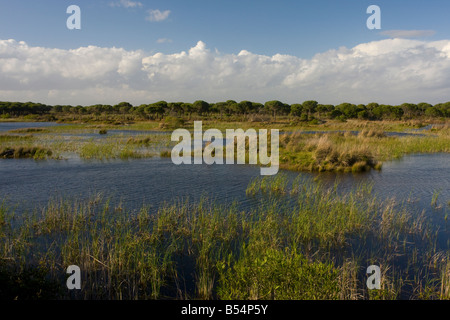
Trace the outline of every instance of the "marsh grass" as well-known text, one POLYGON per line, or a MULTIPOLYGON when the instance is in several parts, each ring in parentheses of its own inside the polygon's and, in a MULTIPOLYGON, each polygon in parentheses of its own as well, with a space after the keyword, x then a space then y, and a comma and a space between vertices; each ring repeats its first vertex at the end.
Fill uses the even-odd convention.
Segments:
POLYGON ((52 151, 48 149, 41 147, 29 147, 31 148, 24 147, 20 147, 14 148, 7 147, 0 149, 0 158, 11 159, 32 158, 36 160, 42 160, 52 156, 52 151))
POLYGON ((382 138, 386 137, 386 135, 384 131, 377 129, 362 129, 358 134, 358 136, 362 137, 366 137, 370 138, 374 137, 378 138, 382 138))
POLYGON ((32 158, 37 160, 50 159, 54 154, 52 148, 47 145, 41 140, 35 136, 30 134, 23 135, 17 134, 0 134, 0 158, 7 159, 13 159, 32 158))
POLYGON ((21 129, 17 129, 9 130, 8 133, 43 133, 47 132, 49 131, 45 128, 19 128, 21 129))
POLYGON ((149 137, 143 138, 130 137, 127 141, 127 144, 145 145, 149 145, 152 141, 153 140, 149 137))
POLYGON ((340 289, 338 279, 339 271, 330 263, 310 262, 300 253, 295 250, 277 248, 259 238, 250 238, 248 245, 244 245, 238 258, 233 262, 231 257, 228 262, 220 262, 219 266, 220 282, 218 294, 221 299, 230 300, 292 300, 317 300, 324 299, 329 300, 338 298, 340 289))
POLYGON ((0 134, 0 143, 12 142, 23 141, 28 141, 34 138, 33 135, 29 134, 25 135, 20 135, 4 134, 0 134))
POLYGON ((167 150, 164 150, 160 152, 160 157, 165 158, 170 158, 171 156, 171 151, 167 150))
MULTIPOLYGON (((369 121, 349 119, 345 122, 333 120, 328 121, 321 125, 314 126, 310 125, 297 127, 299 129, 308 129, 316 128, 322 130, 340 130, 344 131, 351 130, 356 130, 360 131, 365 130, 372 130, 386 132, 409 132, 413 130, 420 129, 434 123, 420 120, 413 120, 391 121, 387 120, 377 121, 369 121)), ((444 124, 436 128, 441 129, 447 125, 444 124)))
POLYGON ((441 299, 450 300, 450 260, 447 256, 445 263, 441 264, 441 271, 440 269, 441 274, 440 289, 439 294, 440 294, 439 298, 441 299))
POLYGON ((4 148, 13 149, 31 149, 36 148, 52 150, 52 155, 47 155, 47 158, 62 159, 60 158, 77 156, 81 158, 91 160, 124 159, 150 157, 158 153, 150 149, 150 145, 157 146, 160 144, 166 144, 167 137, 160 135, 148 135, 143 141, 136 144, 131 141, 127 143, 128 136, 121 134, 110 135, 99 138, 91 138, 100 132, 105 133, 109 126, 101 125, 73 124, 71 125, 63 125, 46 128, 41 134, 33 136, 29 135, 21 136, 14 134, 6 134, 0 135, 0 149, 4 148), (146 143, 151 140, 150 144, 146 143))
POLYGON ((299 133, 295 133, 290 135, 283 135, 280 139, 280 153, 281 167, 295 170, 322 171, 349 171, 358 172, 370 170, 372 168, 380 168, 380 163, 376 161, 370 149, 363 143, 359 143, 352 145, 341 143, 339 142, 357 139, 366 139, 362 138, 345 136, 344 134, 327 134, 305 135, 299 133))
POLYGON ((163 121, 160 122, 159 127, 160 129, 167 130, 172 130, 180 128, 183 128, 185 124, 185 120, 181 118, 168 116, 169 117, 165 117, 163 121))
MULTIPOLYGON (((381 170, 383 161, 399 158, 406 154, 417 153, 450 152, 450 130, 447 125, 433 126, 426 130, 420 131, 420 135, 400 136, 388 136, 384 133, 393 129, 409 129, 421 126, 417 124, 385 122, 378 123, 355 121, 350 121, 344 124, 332 122, 302 129, 315 129, 323 131, 348 129, 360 131, 356 135, 348 131, 312 134, 304 134, 300 131, 280 135, 280 167, 285 169, 307 171, 333 171, 352 172, 356 173, 373 169, 381 170)), ((110 135, 96 139, 86 139, 76 135, 83 134, 94 134, 102 130, 124 129, 129 130, 158 130, 158 123, 152 122, 142 122, 133 124, 116 126, 104 124, 71 124, 46 128, 37 135, 20 136, 13 134, 0 134, 0 145, 4 148, 45 148, 52 151, 52 156, 45 157, 59 159, 64 155, 70 156, 75 155, 85 159, 124 159, 146 157, 157 155, 168 157, 168 153, 174 144, 170 139, 170 135, 149 133, 143 135, 129 136, 120 134, 110 135)), ((221 129, 241 127, 245 130, 253 126, 252 122, 221 122, 205 120, 204 128, 215 127, 221 129)), ((280 129, 293 130, 282 123, 258 123, 257 128, 264 128, 268 129, 281 125, 280 129)), ((248 164, 248 141, 246 141, 245 160, 248 164)), ((183 124, 187 128, 192 127, 192 121, 183 124)), ((35 130, 32 128, 18 130, 22 131, 35 130)), ((270 138, 268 146, 270 151, 270 138)))
MULTIPOLYGON (((4 205, 0 206, 0 279, 10 279, 1 287, 10 288, 15 285, 18 290, 8 292, 7 298, 120 299, 192 299, 397 299, 401 297, 449 299, 448 259, 434 259, 436 233, 431 231, 424 212, 415 213, 400 205, 395 200, 379 201, 369 185, 361 184, 346 192, 341 191, 338 184, 330 187, 300 176, 292 181, 283 172, 273 177, 259 177, 252 180, 246 190, 247 196, 262 200, 260 205, 249 211, 240 211, 236 205, 220 205, 205 199, 195 203, 184 201, 163 204, 160 208, 151 210, 145 206, 136 212, 111 203, 97 195, 85 201, 74 199, 57 199, 49 201, 47 206, 34 212, 17 215, 4 205), (76 294, 65 291, 65 268, 72 264, 79 265, 83 271, 83 289, 76 294), (378 263, 383 266, 382 290, 371 292, 365 286, 365 266, 378 263), (34 278, 40 280, 28 286, 17 286, 17 280, 34 278), (427 266, 431 260, 436 260, 432 267, 427 266)), ((425 137, 387 137, 375 128, 362 126, 360 134, 337 133, 310 135, 295 133, 280 136, 282 165, 298 170, 337 171, 361 171, 379 167, 381 161, 412 152, 449 152, 448 128, 439 127, 425 137)), ((61 133, 98 133, 98 126, 72 125, 48 129, 52 132, 29 136, 0 135, 1 149, 8 148, 19 155, 32 154, 26 150, 38 147, 53 151, 52 158, 68 151, 85 159, 137 158, 154 154, 170 156, 170 152, 157 148, 170 145, 168 136, 149 134, 131 137, 120 135, 91 139, 70 137, 66 139, 61 133)), ((132 128, 153 128, 154 124, 132 124, 132 128)))
MULTIPOLYGON (((432 235, 423 216, 415 215, 394 205, 392 201, 382 202, 373 195, 371 186, 362 184, 343 194, 338 184, 328 187, 300 176, 293 180, 281 175, 279 177, 255 179, 249 183, 248 195, 261 198, 260 204, 249 211, 241 211, 236 203, 222 205, 204 198, 194 203, 187 199, 162 204, 159 208, 151 209, 145 205, 137 211, 130 211, 96 193, 86 200, 57 198, 49 201, 48 205, 32 212, 17 215, 3 204, 0 208, 0 272, 4 277, 14 270, 25 272, 37 266, 49 286, 43 286, 42 297, 70 299, 293 299, 396 299, 403 296, 409 275, 433 262, 433 268, 442 272, 435 272, 428 282, 416 282, 416 296, 426 291, 438 298, 448 297, 448 266, 443 259, 433 258, 432 251, 417 251, 419 244, 429 241, 432 235), (382 264, 383 275, 382 290, 370 293, 365 286, 365 269, 368 264, 382 264), (73 264, 78 265, 83 273, 83 289, 77 293, 65 291, 65 268, 73 264), (402 270, 400 259, 405 256, 416 257, 408 262, 408 272, 402 270)), ((19 299, 28 297, 25 288, 14 293, 19 299)))
POLYGON ((112 158, 114 157, 114 153, 116 150, 116 146, 113 144, 107 144, 101 143, 92 142, 88 143, 85 143, 81 148, 80 153, 80 157, 86 159, 96 159, 100 160, 112 158))
MULTIPOLYGON (((293 208, 293 212, 284 217, 289 217, 284 224, 286 228, 283 234, 289 234, 290 242, 301 248, 308 255, 328 257, 322 261, 332 261, 340 271, 339 276, 340 290, 338 299, 394 299, 417 296, 410 293, 412 285, 408 279, 421 268, 421 264, 426 262, 435 250, 434 235, 423 211, 415 214, 392 198, 382 202, 373 195, 371 185, 362 184, 347 192, 341 194, 338 184, 325 189, 320 184, 299 176, 293 181, 291 189, 285 188, 285 194, 297 199, 298 205, 293 208), (374 292, 361 289, 361 284, 364 280, 362 276, 362 269, 358 269, 358 265, 367 266, 371 264, 380 264, 384 266, 382 289, 374 292), (402 262, 402 256, 413 256, 417 258, 407 262, 402 262), (353 253, 349 256, 342 256, 342 250, 353 253), (366 261, 369 256, 371 261, 366 261)), ((270 187, 272 179, 260 178, 249 183, 248 193, 254 196, 258 194, 266 197, 272 195, 279 197, 280 193, 270 187)), ((278 185, 280 178, 272 178, 274 185, 278 185)), ((416 284, 416 288, 422 288, 424 283, 416 284)), ((440 284, 439 276, 432 280, 440 284)), ((274 226, 270 230, 278 230, 274 226)))
POLYGON ((399 158, 406 154, 423 153, 450 152, 450 133, 447 127, 441 127, 432 134, 421 132, 422 135, 398 136, 386 136, 384 132, 378 129, 369 129, 364 127, 357 135, 346 133, 334 133, 302 134, 301 132, 287 133, 280 136, 280 157, 281 167, 292 170, 315 171, 349 171, 356 172, 367 171, 371 169, 381 169, 383 161, 399 158))
POLYGON ((438 207, 438 205, 437 201, 439 196, 441 192, 441 190, 435 190, 433 193, 431 202, 431 206, 437 209, 438 207))
POLYGON ((268 193, 275 194, 284 194, 287 192, 288 178, 286 174, 281 173, 274 176, 276 177, 271 177, 265 176, 261 178, 260 177, 256 177, 252 179, 247 187, 246 192, 247 195, 255 196, 259 193, 268 194, 268 193))
POLYGON ((109 138, 103 141, 97 141, 93 139, 79 143, 77 150, 79 154, 80 158, 92 160, 93 159, 97 160, 120 159, 128 159, 150 157, 154 155, 154 153, 152 153, 147 150, 142 150, 138 144, 131 144, 124 141, 124 139, 118 141, 117 138, 109 138))

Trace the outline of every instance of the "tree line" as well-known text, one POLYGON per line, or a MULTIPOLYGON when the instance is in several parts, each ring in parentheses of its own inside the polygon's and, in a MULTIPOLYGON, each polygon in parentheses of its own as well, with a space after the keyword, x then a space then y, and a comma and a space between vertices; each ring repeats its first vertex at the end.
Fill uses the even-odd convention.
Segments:
POLYGON ((194 115, 201 116, 213 116, 222 118, 229 116, 243 116, 259 114, 264 114, 276 118, 282 116, 296 117, 301 121, 311 121, 317 119, 337 119, 341 120, 352 119, 377 120, 391 120, 410 119, 422 117, 443 118, 450 118, 450 102, 432 105, 424 102, 418 104, 406 103, 399 105, 393 105, 379 104, 374 102, 366 105, 362 104, 342 103, 338 105, 320 104, 316 101, 310 100, 295 104, 286 104, 277 100, 268 101, 263 104, 250 101, 237 102, 233 100, 211 103, 202 100, 198 100, 193 103, 159 101, 151 104, 142 104, 138 106, 134 106, 128 102, 122 102, 115 105, 98 104, 89 106, 51 105, 29 102, 0 102, 0 117, 7 118, 34 116, 45 116, 56 119, 62 115, 132 115, 139 118, 157 120, 161 119, 168 115, 181 117, 194 115))

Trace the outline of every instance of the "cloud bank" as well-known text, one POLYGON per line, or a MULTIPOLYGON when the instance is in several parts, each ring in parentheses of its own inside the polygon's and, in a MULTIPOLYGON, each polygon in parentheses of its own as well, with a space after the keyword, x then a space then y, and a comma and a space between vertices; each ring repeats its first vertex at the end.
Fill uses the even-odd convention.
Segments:
POLYGON ((278 54, 271 56, 262 55, 243 50, 236 54, 226 54, 210 49, 201 41, 187 51, 171 54, 158 53, 151 55, 142 51, 129 51, 119 48, 104 48, 92 46, 69 50, 34 47, 15 40, 0 40, 0 101, 33 101, 54 104, 75 104, 87 105, 99 103, 115 104, 121 101, 128 101, 135 105, 162 100, 187 102, 202 99, 212 102, 230 99, 264 102, 275 99, 290 103, 313 99, 323 103, 337 104, 342 102, 367 103, 374 101, 392 104, 423 101, 434 103, 450 101, 450 40, 430 42, 402 39, 388 39, 379 41, 361 44, 353 48, 341 48, 318 54, 310 59, 303 59, 293 56, 278 54))

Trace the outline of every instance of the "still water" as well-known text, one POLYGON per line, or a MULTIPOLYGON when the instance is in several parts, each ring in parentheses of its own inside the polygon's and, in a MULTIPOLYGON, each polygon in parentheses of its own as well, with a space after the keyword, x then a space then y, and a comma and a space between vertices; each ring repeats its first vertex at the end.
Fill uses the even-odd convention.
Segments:
POLYGON ((62 125, 57 123, 51 122, 0 122, 0 132, 4 132, 6 131, 19 129, 28 128, 40 128, 52 126, 55 126, 62 125))
MULTIPOLYGON (((261 173, 259 167, 247 165, 174 165, 169 158, 159 158, 100 161, 89 161, 71 157, 67 160, 55 160, 37 161, 30 159, 0 159, 0 199, 4 199, 8 205, 16 206, 16 211, 31 210, 47 204, 49 199, 59 197, 81 199, 85 199, 94 194, 99 193, 111 198, 113 203, 121 202, 123 207, 133 210, 141 208, 143 204, 157 207, 164 201, 171 202, 175 199, 199 200, 203 195, 222 203, 239 202, 240 208, 250 208, 258 203, 257 199, 246 196, 245 191, 250 181, 261 173)), ((332 185, 338 179, 343 190, 350 189, 361 182, 372 183, 374 192, 382 199, 395 198, 400 202, 406 202, 415 212, 425 210, 428 214, 441 216, 450 210, 450 156, 446 154, 416 154, 406 156, 399 160, 385 162, 381 171, 373 170, 367 173, 350 174, 321 173, 317 174, 282 171, 293 179, 300 174, 309 177, 319 177, 324 183, 332 185), (431 203, 433 195, 438 193, 438 209, 432 208, 431 203)), ((56 124, 52 123, 0 123, 0 131, 29 127, 42 127, 56 124)))

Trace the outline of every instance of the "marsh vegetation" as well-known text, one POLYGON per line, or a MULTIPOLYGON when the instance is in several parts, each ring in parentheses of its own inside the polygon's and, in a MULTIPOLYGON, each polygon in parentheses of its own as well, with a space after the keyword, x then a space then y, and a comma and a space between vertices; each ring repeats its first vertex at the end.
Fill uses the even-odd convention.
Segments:
MULTIPOLYGON (((276 177, 256 178, 250 181, 245 193, 247 197, 258 200, 259 204, 243 211, 238 204, 221 204, 205 196, 199 202, 174 198, 156 208, 143 204, 140 209, 130 209, 99 194, 93 194, 89 199, 72 197, 52 198, 47 204, 28 211, 17 211, 4 201, 0 209, 0 285, 2 298, 13 299, 341 299, 450 299, 449 248, 438 244, 438 230, 447 226, 434 226, 424 211, 403 206, 401 199, 380 200, 367 182, 344 191, 338 184, 330 187, 300 175, 294 181, 281 172, 276 177), (67 292, 65 285, 65 268, 73 263, 83 269, 83 289, 78 292, 67 292), (369 291, 365 285, 367 265, 379 264, 383 273, 381 290, 369 291)), ((229 122, 205 121, 204 128, 278 128, 283 131, 280 140, 280 160, 282 168, 304 171, 359 172, 382 168, 382 162, 414 153, 450 152, 450 132, 447 124, 425 126, 415 121, 332 121, 316 123, 296 123, 277 116, 277 122, 229 122)), ((114 124, 108 123, 66 124, 37 130, 32 126, 0 133, 0 158, 69 159, 74 157, 89 161, 144 158, 156 156, 169 158, 172 145, 169 132, 175 124, 191 130, 193 121, 187 119, 180 123, 170 118, 164 120, 114 124)), ((442 195, 437 189, 427 204, 445 216, 448 208, 442 208, 442 195)))
POLYGON ((362 184, 342 194, 338 185, 328 188, 320 183, 300 177, 290 182, 284 174, 269 178, 256 178, 248 184, 247 193, 250 198, 262 194, 260 205, 249 211, 239 210, 237 205, 222 205, 205 198, 197 202, 182 200, 165 203, 153 210, 144 205, 140 210, 130 211, 120 205, 110 206, 110 200, 96 193, 86 201, 58 198, 50 200, 47 205, 30 213, 15 214, 12 208, 0 206, 1 276, 3 298, 158 299, 395 299, 399 298, 432 299, 449 299, 449 252, 436 249, 434 231, 423 214, 412 213, 391 201, 385 202, 378 200, 370 185, 362 184), (83 271, 83 289, 77 293, 65 290, 65 265, 78 265, 83 271), (365 268, 374 263, 379 264, 383 270, 382 289, 373 291, 367 290, 365 283, 365 268), (11 285, 29 276, 35 279, 26 289, 11 285))
MULTIPOLYGON (((280 168, 302 171, 310 171, 359 172, 374 169, 381 169, 383 161, 399 158, 405 154, 418 153, 450 152, 450 130, 448 125, 432 126, 419 132, 411 131, 413 127, 400 127, 398 123, 382 122, 376 123, 356 121, 345 125, 330 123, 304 127, 291 127, 288 123, 256 125, 256 128, 269 128, 280 127, 280 168), (398 134, 389 130, 398 129, 398 134)), ((0 134, 0 149, 8 155, 14 150, 38 150, 38 158, 49 158, 60 159, 76 155, 83 159, 125 159, 158 156, 169 157, 174 143, 170 141, 170 131, 165 133, 166 127, 153 122, 142 122, 128 125, 110 125, 76 124, 51 127, 43 129, 24 128, 0 134)), ((221 123, 206 121, 205 129, 215 126, 219 129, 232 128, 250 128, 252 123, 221 123)), ((189 130, 193 128, 193 121, 185 121, 182 125, 189 130)), ((15 154, 29 155, 29 152, 19 152, 15 154)), ((248 140, 246 146, 248 152, 248 140)))

